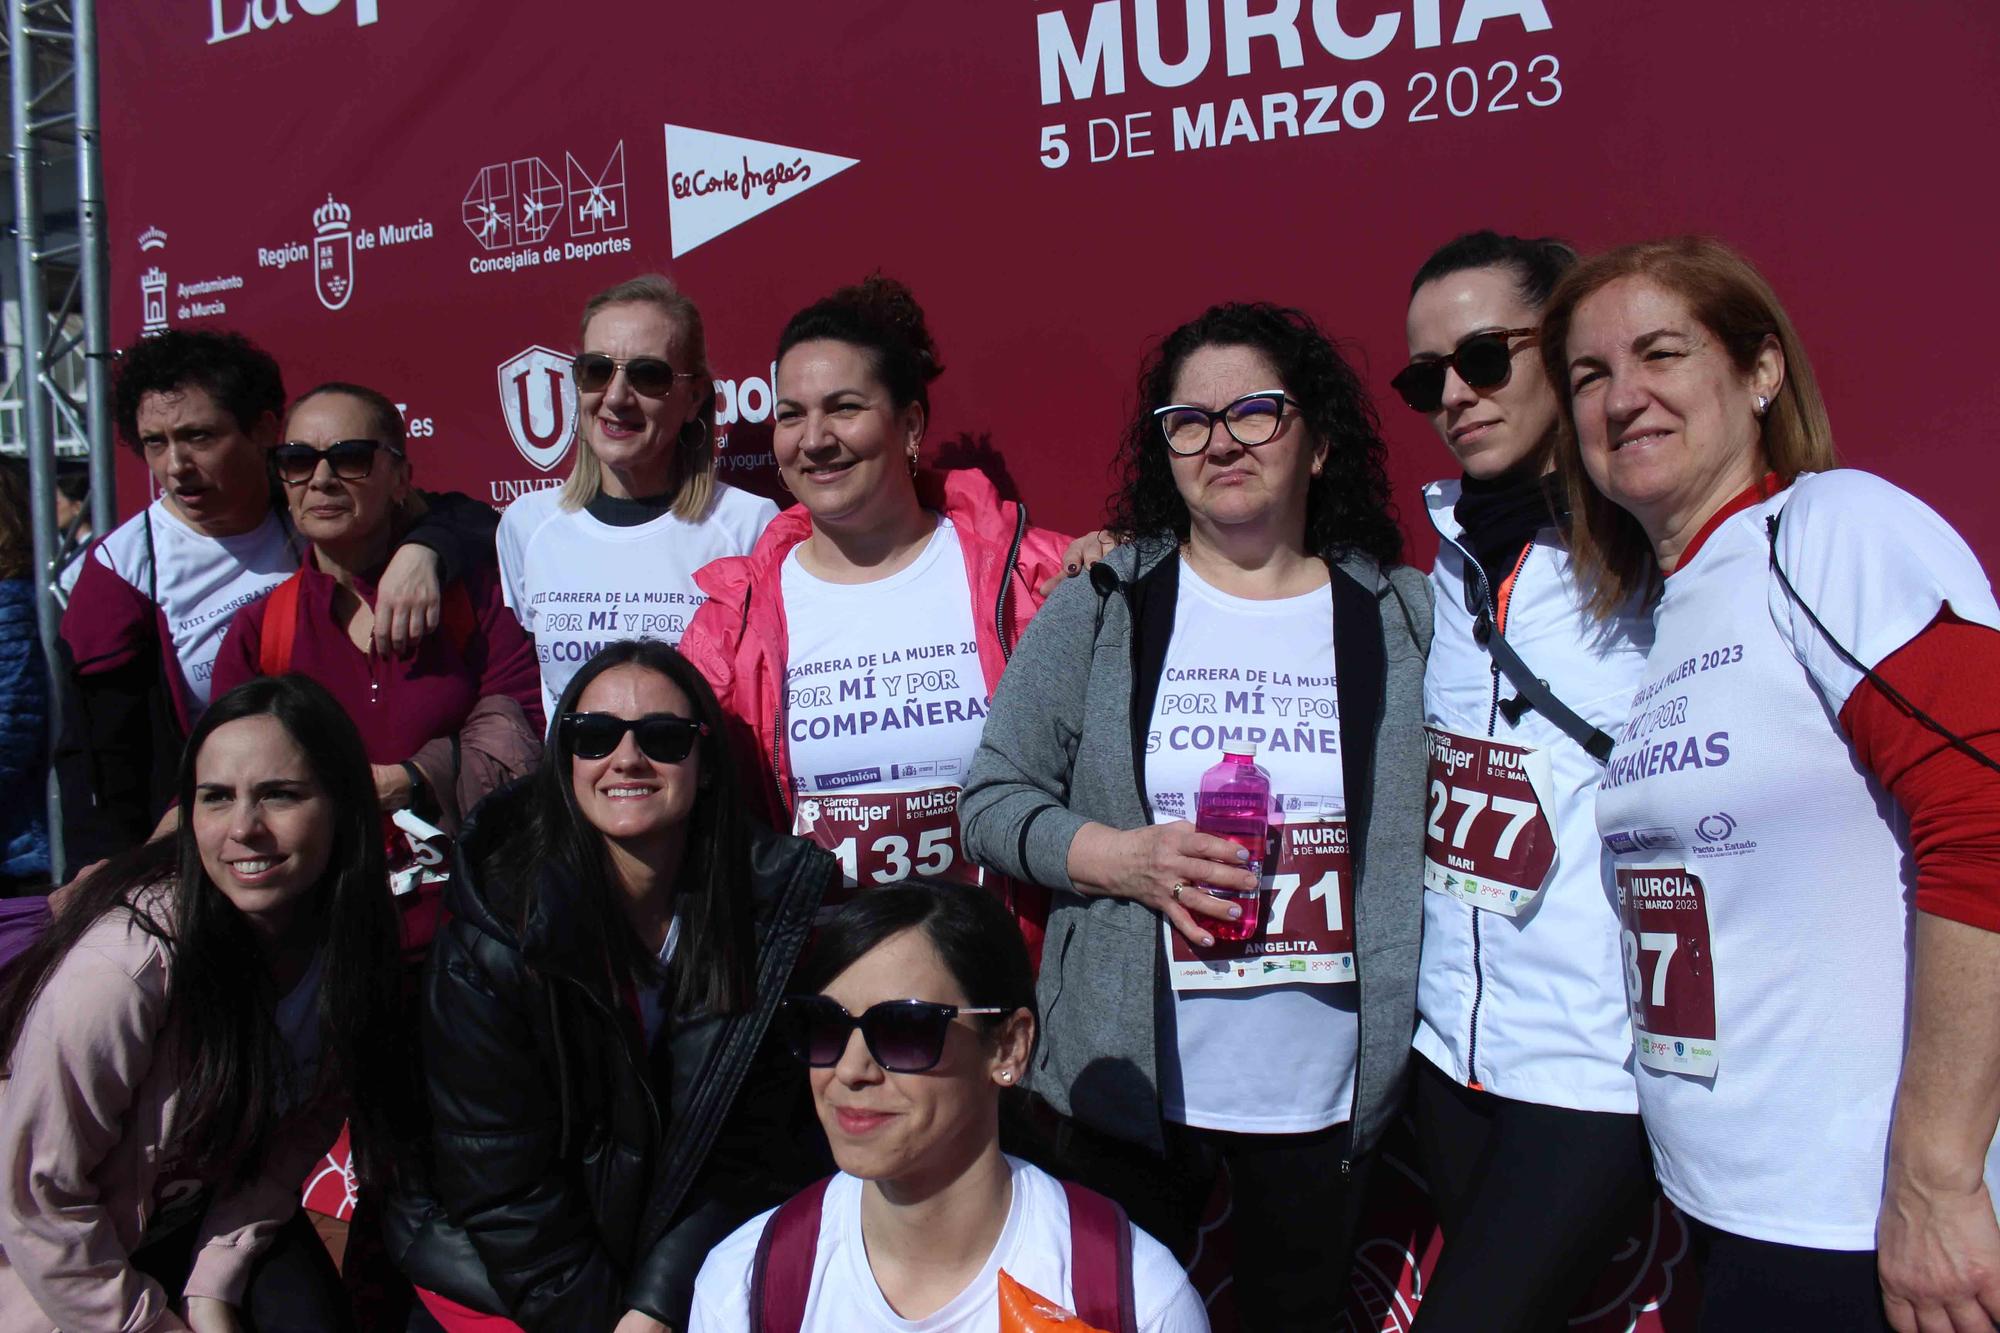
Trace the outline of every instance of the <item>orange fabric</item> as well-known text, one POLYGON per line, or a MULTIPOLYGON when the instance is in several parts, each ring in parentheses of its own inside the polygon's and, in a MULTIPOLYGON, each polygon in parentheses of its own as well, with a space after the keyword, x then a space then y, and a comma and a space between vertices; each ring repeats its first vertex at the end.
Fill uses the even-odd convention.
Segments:
POLYGON ((1019 1283, 1002 1269, 998 1275, 999 1333, 1042 1333, 1046 1330, 1059 1330, 1063 1333, 1107 1333, 1084 1322, 1074 1314, 1019 1283))
POLYGON ((1534 545, 1530 543, 1524 546, 1512 569, 1502 582, 1496 596, 1496 627, 1501 633, 1505 632, 1512 594, 1521 571, 1534 545))
MULTIPOLYGON (((2000 933, 2000 775, 1980 765, 1898 707, 1874 683, 1864 680, 1852 693, 1838 718, 1859 758, 1896 799, 1908 816, 1910 849, 1917 868, 1915 905, 1920 911, 2000 933)), ((1946 609, 1930 626, 1879 664, 1876 673, 1915 706, 1992 758, 2000 759, 2000 695, 1990 684, 2000 677, 2000 632, 1959 620, 1946 609)))

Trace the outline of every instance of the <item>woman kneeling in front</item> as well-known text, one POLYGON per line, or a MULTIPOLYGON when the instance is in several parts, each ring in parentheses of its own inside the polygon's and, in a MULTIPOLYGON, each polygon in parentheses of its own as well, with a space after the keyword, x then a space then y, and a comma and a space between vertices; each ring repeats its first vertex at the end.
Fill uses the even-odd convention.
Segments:
POLYGON ((1034 987, 1024 943, 999 901, 976 890, 914 883, 879 889, 849 904, 824 931, 780 1013, 795 1053, 809 1065, 813 1100, 842 1172, 741 1228, 712 1253, 697 1280, 690 1333, 761 1329, 982 1333, 999 1328, 1001 1300, 1013 1298, 1015 1284, 1111 1333, 1198 1333, 1209 1328, 1205 1310, 1168 1250, 1128 1223, 1117 1206, 1000 1152, 999 1099, 1020 1080, 1036 1038, 1034 987))

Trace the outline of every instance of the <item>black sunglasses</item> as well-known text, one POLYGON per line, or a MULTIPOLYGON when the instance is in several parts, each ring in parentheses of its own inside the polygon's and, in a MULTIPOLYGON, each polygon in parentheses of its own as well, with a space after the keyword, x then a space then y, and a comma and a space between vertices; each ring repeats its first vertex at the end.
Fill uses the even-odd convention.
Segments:
POLYGON ((1153 413, 1171 453, 1184 457, 1200 454, 1207 449, 1214 423, 1221 422, 1231 437, 1240 445, 1253 447, 1267 443, 1278 433, 1286 404, 1292 401, 1280 390, 1267 390, 1244 395, 1221 408, 1213 411, 1188 404, 1172 404, 1155 409, 1153 413))
POLYGON ((618 369, 623 367, 628 384, 634 392, 649 398, 660 398, 669 393, 676 378, 696 378, 694 372, 678 372, 664 359, 645 356, 619 360, 600 353, 583 353, 574 358, 572 365, 573 378, 580 391, 591 393, 603 391, 609 385, 618 369))
POLYGON ((272 462, 281 480, 294 486, 311 480, 322 458, 327 461, 335 478, 350 481, 363 480, 371 474, 377 452, 386 451, 399 458, 403 456, 401 451, 383 442, 371 439, 348 439, 335 442, 323 449, 301 442, 285 442, 272 450, 272 462))
POLYGON ((639 749, 649 758, 663 764, 679 763, 691 753, 697 737, 709 733, 707 724, 673 714, 658 713, 632 719, 606 713, 571 713, 561 716, 562 731, 572 755, 589 760, 602 759, 617 749, 628 731, 635 734, 639 749))
POLYGON ((1539 329, 1531 327, 1480 332, 1463 340, 1449 356, 1414 361, 1391 379, 1391 384, 1411 409, 1426 414, 1438 411, 1442 404, 1447 369, 1454 370, 1469 388, 1482 391, 1498 387, 1509 379, 1514 348, 1511 339, 1537 337, 1539 329))
POLYGON ((1012 1011, 999 1007, 962 1007, 915 999, 886 1001, 875 1004, 857 1018, 828 996, 785 996, 777 1014, 793 1054, 811 1068, 829 1068, 839 1063, 854 1030, 859 1029, 872 1059, 888 1073, 926 1073, 939 1063, 950 1022, 958 1016, 999 1016, 1012 1011))

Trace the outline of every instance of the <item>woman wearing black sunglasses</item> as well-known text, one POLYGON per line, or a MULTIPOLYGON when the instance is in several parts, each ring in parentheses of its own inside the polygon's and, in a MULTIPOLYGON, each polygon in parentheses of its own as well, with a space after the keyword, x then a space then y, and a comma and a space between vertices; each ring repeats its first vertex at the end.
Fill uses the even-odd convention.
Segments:
POLYGON ((653 1332, 684 1328, 695 1274, 706 1251, 731 1230, 824 1169, 819 1138, 789 1062, 767 1038, 768 1025, 834 869, 831 856, 801 841, 756 830, 742 818, 720 712, 706 684, 676 651, 654 641, 614 642, 570 679, 559 704, 551 751, 535 777, 493 796, 468 824, 425 986, 424 1046, 431 1106, 436 1199, 407 1198, 392 1226, 392 1251, 419 1288, 429 1315, 450 1330, 479 1327, 472 1314, 503 1315, 529 1330, 653 1332))
MULTIPOLYGON (((715 400, 701 315, 693 301, 664 277, 646 274, 599 292, 585 304, 578 337, 581 349, 571 365, 576 439, 569 478, 559 490, 534 491, 514 501, 502 516, 498 541, 502 579, 509 605, 537 642, 545 705, 550 712, 568 680, 606 641, 640 636, 677 645, 704 598, 692 576, 711 560, 747 552, 778 509, 769 501, 716 480, 715 400)), ((518 387, 524 433, 531 434, 526 380, 518 387)))
POLYGON ((215 662, 213 688, 218 694, 257 676, 299 671, 322 683, 342 702, 364 737, 384 811, 407 808, 448 831, 489 791, 532 767, 539 754, 543 721, 534 646, 504 603, 493 568, 471 568, 442 586, 441 629, 401 656, 376 651, 377 582, 402 536, 425 508, 415 488, 400 413, 386 395, 359 385, 329 382, 295 400, 272 458, 296 530, 310 544, 295 575, 237 613, 215 662))
POLYGON ((1568 505, 1551 468, 1560 407, 1536 347, 1542 305, 1577 255, 1563 242, 1484 233, 1459 237, 1432 255, 1414 277, 1406 325, 1412 361, 1392 382, 1409 407, 1426 415, 1463 473, 1425 488, 1425 505, 1441 540, 1434 572, 1435 634, 1425 680, 1426 720, 1433 734, 1416 1050, 1415 1121, 1445 1245, 1416 1320, 1421 1330, 1559 1330, 1642 1213, 1652 1189, 1647 1142, 1638 1118, 1615 900, 1593 813, 1602 766, 1587 730, 1624 719, 1652 637, 1643 619, 1626 613, 1598 625, 1583 608, 1566 543, 1568 505), (1546 706, 1524 708, 1519 683, 1497 663, 1495 633, 1582 723, 1566 731, 1546 706))
POLYGON ((964 798, 967 845, 977 859, 1056 890, 1040 981, 1046 1029, 1029 1085, 1069 1119, 1062 1165, 1121 1201, 1146 1228, 1189 1255, 1212 1184, 1226 1163, 1234 1202, 1236 1296, 1247 1329, 1327 1329, 1342 1316, 1362 1164, 1401 1101, 1414 1001, 1424 760, 1420 681, 1431 616, 1428 583, 1401 565, 1375 413, 1357 376, 1303 312, 1266 305, 1219 305, 1175 330, 1146 361, 1120 455, 1126 478, 1107 527, 1138 536, 1056 592, 1022 641, 997 692, 964 798), (1274 784, 1259 867, 1238 844, 1196 830, 1196 791, 1226 742, 1250 742, 1274 784), (1258 895, 1252 921, 1201 886, 1258 895))
POLYGON ((1035 1039, 1034 984, 1025 947, 997 900, 962 886, 912 883, 878 888, 845 907, 822 932, 780 1014, 781 1027, 808 1072, 813 1100, 841 1173, 741 1228, 713 1252, 700 1274, 689 1333, 896 1333, 916 1326, 939 1333, 994 1329, 1002 1274, 1110 1333, 1206 1333, 1207 1314, 1172 1255, 1100 1196, 1066 1185, 1000 1150, 1001 1101, 1022 1079, 1035 1039))

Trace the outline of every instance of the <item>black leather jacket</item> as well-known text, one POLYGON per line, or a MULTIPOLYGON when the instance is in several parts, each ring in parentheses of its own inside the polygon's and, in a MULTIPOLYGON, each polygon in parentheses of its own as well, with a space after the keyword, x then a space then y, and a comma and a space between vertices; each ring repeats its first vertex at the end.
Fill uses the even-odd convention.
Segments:
POLYGON ((423 985, 423 1042, 432 1131, 434 1198, 408 1190, 386 1210, 389 1253, 414 1282, 474 1308, 511 1317, 529 1330, 607 1331, 631 1308, 685 1330, 696 1275, 708 1251, 736 1227, 830 1169, 803 1072, 770 1033, 771 1020, 837 865, 828 854, 803 841, 757 829, 751 855, 756 914, 755 1005, 745 1013, 686 1021, 670 1016, 649 1053, 611 991, 604 963, 583 946, 573 886, 554 873, 500 879, 532 885, 536 900, 522 931, 523 902, 491 901, 479 870, 498 830, 514 823, 525 789, 519 785, 494 794, 469 820, 458 843, 458 865, 445 899, 452 917, 437 936, 423 985))

